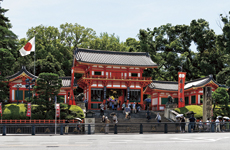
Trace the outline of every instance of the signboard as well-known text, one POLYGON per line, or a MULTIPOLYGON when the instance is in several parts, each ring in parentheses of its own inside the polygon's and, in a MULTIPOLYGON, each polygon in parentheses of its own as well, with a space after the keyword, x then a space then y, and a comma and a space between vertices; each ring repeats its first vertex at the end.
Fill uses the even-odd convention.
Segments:
POLYGON ((60 117, 60 104, 57 103, 56 106, 56 116, 59 117, 60 117))
POLYGON ((130 87, 127 87, 127 100, 131 99, 130 98, 130 87))
POLYGON ((186 72, 178 72, 178 108, 183 107, 185 106, 184 93, 184 86, 185 82, 186 72))
POLYGON ((27 112, 26 116, 31 117, 31 103, 28 103, 27 106, 27 112))

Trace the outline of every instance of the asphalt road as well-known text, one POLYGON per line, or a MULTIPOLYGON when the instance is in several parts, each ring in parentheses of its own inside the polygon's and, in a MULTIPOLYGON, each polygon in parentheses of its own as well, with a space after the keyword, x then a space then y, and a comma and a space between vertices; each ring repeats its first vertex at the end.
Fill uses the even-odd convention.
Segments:
POLYGON ((46 149, 59 150, 74 150, 72 149, 85 150, 93 149, 100 150, 137 150, 141 149, 146 150, 152 149, 157 150, 178 150, 182 149, 187 150, 222 150, 226 150, 230 149, 230 133, 188 133, 184 134, 128 134, 116 134, 118 135, 110 134, 106 135, 102 134, 86 135, 62 135, 64 136, 56 135, 58 136, 50 135, 39 136, 37 135, 33 136, 29 135, 16 135, 0 136, 0 149, 2 150, 6 149, 7 150, 42 150, 46 149))

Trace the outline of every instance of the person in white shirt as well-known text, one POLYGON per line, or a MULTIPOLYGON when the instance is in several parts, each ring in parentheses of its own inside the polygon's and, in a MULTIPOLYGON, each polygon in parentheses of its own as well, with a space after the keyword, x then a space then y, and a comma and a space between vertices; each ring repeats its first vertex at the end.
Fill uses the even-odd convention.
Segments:
POLYGON ((136 113, 136 106, 135 101, 132 105, 133 114, 134 113, 136 113))
POLYGON ((218 118, 217 118, 215 122, 216 122, 216 133, 217 131, 220 132, 220 122, 218 118))
POLYGON ((156 122, 161 122, 161 117, 159 113, 157 113, 157 115, 155 119, 158 121, 156 122))
POLYGON ((207 129, 206 130, 206 131, 210 131, 210 122, 209 117, 206 122, 207 129))

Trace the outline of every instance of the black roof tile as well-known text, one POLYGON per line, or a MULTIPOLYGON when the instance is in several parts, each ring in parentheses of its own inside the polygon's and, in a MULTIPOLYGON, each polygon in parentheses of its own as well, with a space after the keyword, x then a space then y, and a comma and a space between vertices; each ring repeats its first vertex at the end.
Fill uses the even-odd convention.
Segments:
MULTIPOLYGON (((152 83, 148 86, 152 89, 167 90, 174 91, 178 91, 178 82, 166 81, 152 81, 152 83)), ((213 82, 219 86, 219 84, 214 80, 212 75, 210 75, 203 78, 201 78, 194 80, 185 82, 184 90, 185 88, 185 90, 189 89, 193 87, 199 87, 204 85, 208 83, 212 80, 213 82)))
POLYGON ((111 51, 99 50, 95 50, 78 48, 75 51, 75 57, 77 61, 86 63, 99 64, 118 65, 128 66, 132 66, 149 67, 157 66, 157 64, 152 61, 148 53, 144 52, 123 52, 111 51))

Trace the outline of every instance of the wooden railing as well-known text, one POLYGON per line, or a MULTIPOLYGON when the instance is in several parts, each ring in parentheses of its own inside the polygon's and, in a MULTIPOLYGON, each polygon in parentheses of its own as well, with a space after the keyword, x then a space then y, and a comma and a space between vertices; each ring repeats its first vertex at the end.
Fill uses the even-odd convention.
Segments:
MULTIPOLYGON (((32 123, 37 124, 51 124, 55 123, 55 120, 48 120, 40 119, 24 120, 13 120, 9 119, 11 120, 0 120, 0 124, 32 124, 30 123, 34 124, 32 123)), ((77 123, 78 120, 74 119, 71 119, 70 118, 69 123, 77 123)), ((56 123, 65 123, 65 119, 61 119, 60 121, 58 118, 56 123)))
POLYGON ((82 76, 79 80, 79 81, 83 78, 91 78, 95 79, 93 78, 98 79, 119 79, 128 80, 126 79, 130 80, 128 79, 133 80, 150 80, 153 78, 151 77, 129 77, 125 76, 127 77, 121 77, 123 76, 119 77, 114 76, 112 77, 105 75, 107 76, 97 75, 86 75, 82 76))

